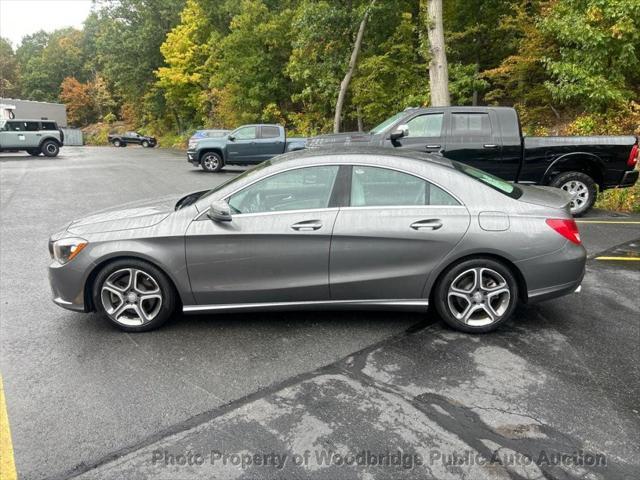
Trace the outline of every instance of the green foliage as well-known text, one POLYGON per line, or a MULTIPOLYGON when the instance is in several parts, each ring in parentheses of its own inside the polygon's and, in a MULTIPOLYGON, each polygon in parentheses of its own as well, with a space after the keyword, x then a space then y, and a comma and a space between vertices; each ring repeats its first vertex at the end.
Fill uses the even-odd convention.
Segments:
POLYGON ((19 86, 18 65, 16 57, 12 47, 8 40, 0 37, 0 97, 16 97, 19 92, 19 86))
POLYGON ((603 111, 613 106, 622 105, 630 99, 638 99, 640 75, 640 31, 637 27, 637 21, 640 16, 640 3, 636 0, 564 0, 554 3, 549 13, 540 21, 540 29, 549 41, 557 46, 557 50, 546 57, 544 61, 551 78, 546 84, 555 99, 564 104, 580 105, 592 109, 603 111))

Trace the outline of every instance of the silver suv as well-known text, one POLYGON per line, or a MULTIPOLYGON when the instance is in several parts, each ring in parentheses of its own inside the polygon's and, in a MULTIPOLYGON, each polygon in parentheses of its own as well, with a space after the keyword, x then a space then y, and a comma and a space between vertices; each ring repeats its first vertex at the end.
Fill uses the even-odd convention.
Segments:
POLYGON ((34 120, 12 119, 10 120, 0 120, 0 151, 25 151, 33 156, 39 156, 41 153, 48 157, 53 157, 57 156, 64 142, 64 136, 62 131, 58 127, 55 121, 45 120, 34 120))

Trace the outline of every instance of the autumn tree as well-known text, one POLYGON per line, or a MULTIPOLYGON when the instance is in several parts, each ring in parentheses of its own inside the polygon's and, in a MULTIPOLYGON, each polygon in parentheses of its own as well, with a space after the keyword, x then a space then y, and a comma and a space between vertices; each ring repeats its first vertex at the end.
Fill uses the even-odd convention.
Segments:
POLYGON ((66 105, 69 122, 74 125, 83 126, 93 122, 96 118, 95 105, 91 93, 91 88, 89 84, 82 83, 73 77, 67 77, 62 82, 61 87, 60 100, 66 105))
POLYGON ((19 93, 19 88, 18 65, 16 57, 12 47, 7 39, 0 37, 0 97, 16 97, 19 93))

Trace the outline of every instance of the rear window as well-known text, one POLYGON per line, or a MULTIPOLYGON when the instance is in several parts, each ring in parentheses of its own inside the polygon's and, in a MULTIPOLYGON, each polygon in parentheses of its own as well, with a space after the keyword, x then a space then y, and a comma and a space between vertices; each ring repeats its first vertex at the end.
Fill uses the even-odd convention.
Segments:
POLYGON ((49 122, 43 121, 42 124, 42 130, 57 130, 57 126, 55 122, 49 122))
POLYGON ((479 169, 454 161, 451 162, 457 170, 468 176, 473 178, 499 192, 512 198, 517 199, 522 196, 522 190, 513 184, 479 169))

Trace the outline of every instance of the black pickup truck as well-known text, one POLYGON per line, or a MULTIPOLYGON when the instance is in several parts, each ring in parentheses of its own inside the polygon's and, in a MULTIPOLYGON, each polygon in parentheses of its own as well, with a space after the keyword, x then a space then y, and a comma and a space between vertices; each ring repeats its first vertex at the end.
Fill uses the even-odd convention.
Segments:
POLYGON ((410 108, 388 119, 367 133, 357 132, 318 136, 307 140, 307 148, 336 144, 366 144, 438 153, 448 158, 469 164, 513 182, 555 186, 573 194, 572 213, 578 217, 589 210, 595 202, 598 189, 632 186, 638 178, 638 172, 635 168, 639 158, 638 139, 632 136, 548 137, 526 137, 522 135, 519 118, 515 109, 506 107, 446 107, 442 108, 410 108))

